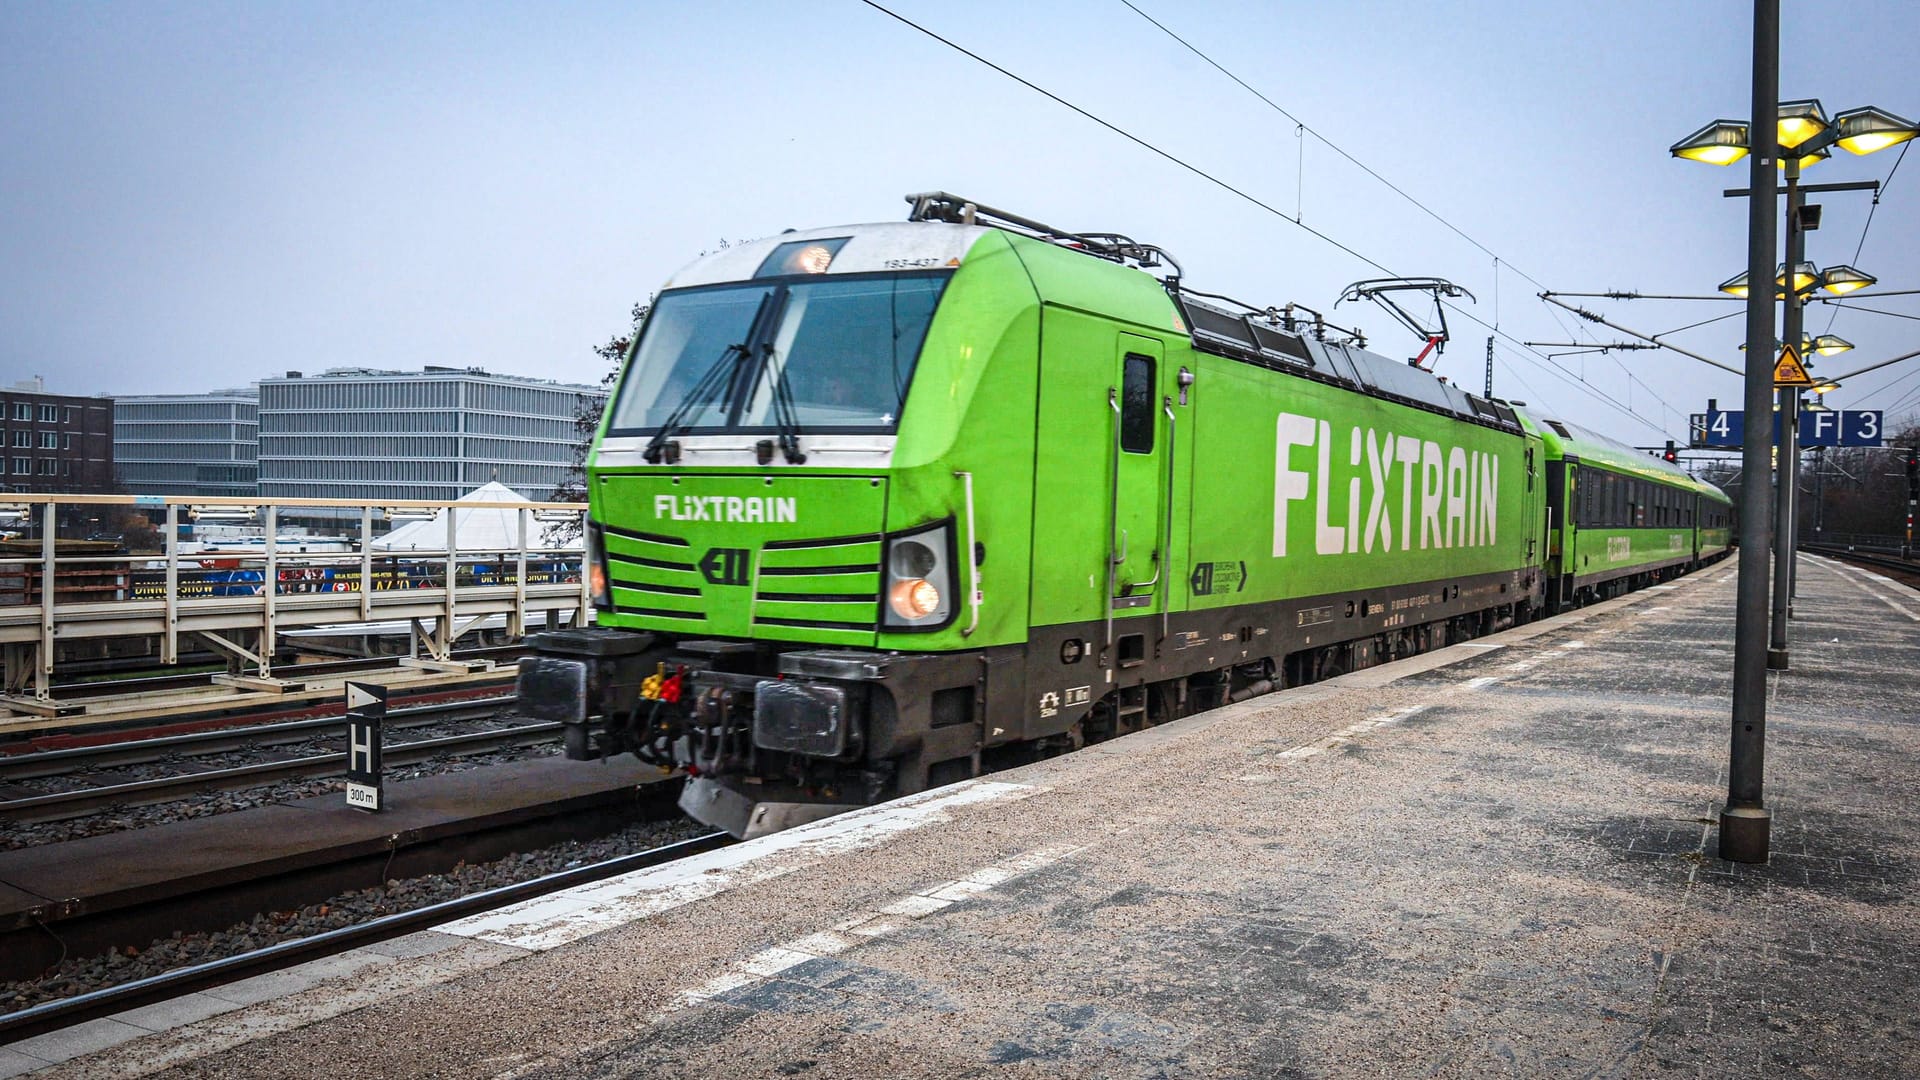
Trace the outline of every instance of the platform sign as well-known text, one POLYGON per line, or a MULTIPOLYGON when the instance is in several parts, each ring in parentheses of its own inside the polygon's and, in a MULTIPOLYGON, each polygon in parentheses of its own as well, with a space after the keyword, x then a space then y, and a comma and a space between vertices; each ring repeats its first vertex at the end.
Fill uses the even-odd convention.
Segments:
POLYGON ((383 808, 382 762, 381 758, 382 728, 387 709, 388 689, 383 685, 349 682, 345 686, 348 729, 347 803, 350 807, 376 813, 383 808))
MULTIPOLYGON (((1883 414, 1880 410, 1810 410, 1799 413, 1799 443, 1802 448, 1821 447, 1876 447, 1884 445, 1883 414)), ((1745 413, 1740 411, 1710 411, 1704 414, 1695 414, 1696 447, 1740 448, 1744 443, 1745 413)), ((1778 413, 1773 413, 1773 444, 1778 444, 1778 413)))

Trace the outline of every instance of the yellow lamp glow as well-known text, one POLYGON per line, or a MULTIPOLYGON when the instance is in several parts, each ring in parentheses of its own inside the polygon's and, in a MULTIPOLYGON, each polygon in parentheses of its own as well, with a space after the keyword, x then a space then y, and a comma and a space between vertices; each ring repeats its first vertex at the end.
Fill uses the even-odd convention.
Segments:
POLYGON ((1832 294, 1841 295, 1873 285, 1877 282, 1877 278, 1850 266, 1841 265, 1829 267, 1822 274, 1821 286, 1832 294))
POLYGON ((1854 154, 1868 154, 1910 140, 1920 133, 1920 126, 1872 105, 1838 114, 1833 122, 1838 131, 1838 144, 1854 154))
POLYGON ((1718 285, 1718 290, 1736 297, 1744 298, 1750 293, 1748 275, 1745 271, 1718 285))
MULTIPOLYGON (((1797 158, 1798 165, 1802 170, 1831 156, 1830 149, 1823 147, 1814 152, 1802 155, 1797 158)), ((1779 169, 1784 170, 1788 160, 1792 155, 1788 154, 1779 159, 1776 164, 1779 169)))
MULTIPOLYGON (((1792 290, 1797 293, 1808 290, 1821 279, 1819 272, 1812 262, 1806 261, 1796 265, 1793 270, 1792 290)), ((1785 264, 1776 267, 1775 285, 1787 287, 1787 274, 1785 264)))
POLYGON ((1748 125, 1742 122, 1722 119, 1705 126, 1670 147, 1670 155, 1715 165, 1731 165, 1748 155, 1748 125))
POLYGON ((1810 343, 1811 350, 1823 356, 1832 356, 1849 350, 1854 347, 1851 343, 1835 335, 1829 334, 1822 334, 1815 338, 1810 343))
POLYGON ((1818 99, 1805 99, 1780 103, 1778 108, 1777 131, 1777 143, 1783 151, 1792 151, 1824 133, 1830 124, 1818 99))

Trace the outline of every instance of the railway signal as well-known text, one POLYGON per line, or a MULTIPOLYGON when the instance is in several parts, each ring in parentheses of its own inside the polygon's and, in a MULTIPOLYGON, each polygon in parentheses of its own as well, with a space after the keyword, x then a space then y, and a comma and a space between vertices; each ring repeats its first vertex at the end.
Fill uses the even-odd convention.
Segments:
POLYGON ((346 795, 349 807, 375 813, 383 809, 382 750, 382 725, 387 711, 388 691, 385 686, 368 683, 348 682, 345 686, 349 741, 346 795))

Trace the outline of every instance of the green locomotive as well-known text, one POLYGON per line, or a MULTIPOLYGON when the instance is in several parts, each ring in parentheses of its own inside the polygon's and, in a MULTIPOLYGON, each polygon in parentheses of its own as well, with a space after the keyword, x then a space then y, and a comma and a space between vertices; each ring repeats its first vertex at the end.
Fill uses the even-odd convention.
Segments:
POLYGON ((570 757, 629 751, 691 777, 681 803, 695 817, 746 837, 1291 685, 1413 654, 1695 565, 1725 550, 1700 508, 1726 499, 1666 463, 1462 390, 1334 336, 1316 314, 1248 307, 1145 272, 1173 262, 1163 251, 1114 234, 1073 234, 939 193, 914 197, 908 222, 791 232, 703 257, 666 284, 634 345, 589 460, 589 563, 597 627, 542 635, 521 670, 520 696, 536 714, 567 722, 570 757), (1615 475, 1660 491, 1651 517, 1564 513, 1615 475))

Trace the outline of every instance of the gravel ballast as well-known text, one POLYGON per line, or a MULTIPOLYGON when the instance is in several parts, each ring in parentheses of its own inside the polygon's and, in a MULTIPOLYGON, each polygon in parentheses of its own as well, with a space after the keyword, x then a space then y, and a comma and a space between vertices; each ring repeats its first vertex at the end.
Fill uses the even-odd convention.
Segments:
POLYGON ((387 882, 378 887, 344 893, 295 910, 261 913, 250 921, 211 933, 180 933, 136 947, 85 957, 70 957, 39 981, 0 983, 0 1012, 9 1012, 223 958, 524 881, 564 870, 666 845, 708 833, 711 829, 681 817, 666 821, 636 823, 606 836, 588 841, 572 841, 479 864, 463 865, 448 873, 387 882))

